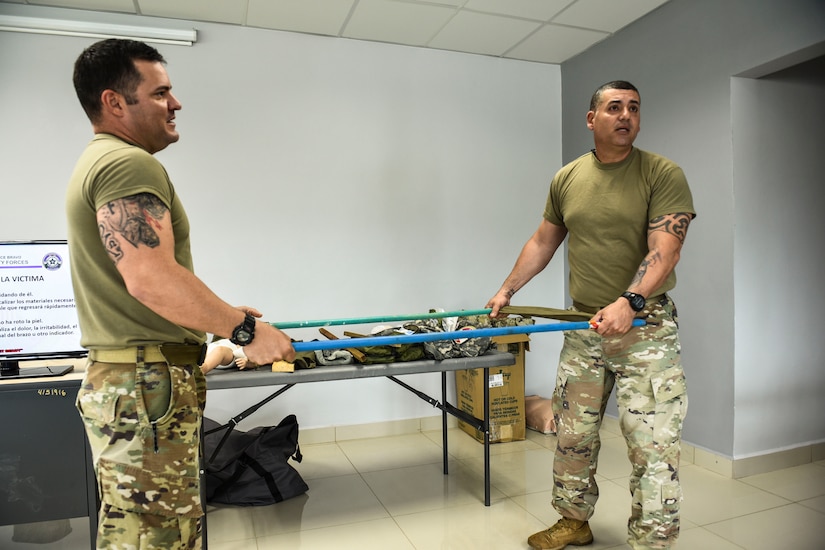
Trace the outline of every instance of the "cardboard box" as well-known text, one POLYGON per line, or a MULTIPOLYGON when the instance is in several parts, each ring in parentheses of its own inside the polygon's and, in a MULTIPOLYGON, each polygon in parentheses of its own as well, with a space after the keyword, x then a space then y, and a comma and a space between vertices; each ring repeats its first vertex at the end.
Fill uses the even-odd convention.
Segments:
MULTIPOLYGON (((524 440, 526 427, 524 396, 524 382, 525 352, 529 350, 529 337, 526 333, 493 337, 493 342, 499 350, 515 354, 515 365, 508 367, 494 367, 489 369, 490 442, 504 442, 524 440)), ((456 370, 456 396, 457 408, 466 412, 479 419, 483 418, 484 413, 483 394, 484 388, 483 369, 456 370)), ((459 427, 479 441, 484 442, 484 432, 460 420, 459 427)))

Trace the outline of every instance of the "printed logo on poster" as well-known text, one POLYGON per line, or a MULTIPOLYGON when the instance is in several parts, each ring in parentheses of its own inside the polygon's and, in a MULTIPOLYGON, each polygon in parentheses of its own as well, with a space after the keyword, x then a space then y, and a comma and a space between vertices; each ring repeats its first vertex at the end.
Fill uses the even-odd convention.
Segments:
POLYGON ((42 263, 43 267, 50 271, 55 271, 61 268, 63 264, 63 261, 60 255, 54 252, 50 252, 43 257, 42 263))

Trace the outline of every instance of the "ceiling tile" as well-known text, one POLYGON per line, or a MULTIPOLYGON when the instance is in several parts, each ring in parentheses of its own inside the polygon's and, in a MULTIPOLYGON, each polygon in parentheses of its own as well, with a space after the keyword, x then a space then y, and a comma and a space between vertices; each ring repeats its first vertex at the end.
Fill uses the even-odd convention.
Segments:
POLYGON ((193 20, 238 24, 244 24, 247 8, 247 0, 136 0, 143 15, 193 20))
POLYGON ((501 55, 539 27, 539 23, 505 17, 462 11, 455 16, 428 45, 435 48, 494 55, 501 55))
POLYGON ((505 54, 504 57, 559 64, 607 37, 608 33, 583 29, 577 29, 549 24, 543 27, 522 43, 505 54))
POLYGON ((468 0, 464 6, 465 9, 490 13, 514 16, 543 21, 548 21, 556 15, 570 3, 570 0, 468 0))
POLYGON ((668 0, 578 0, 551 21, 557 23, 611 32, 615 32, 666 2, 668 0))
POLYGON ((388 0, 360 0, 341 36, 411 45, 425 45, 432 37, 455 13, 455 9, 450 7, 388 0))
POLYGON ((52 0, 34 1, 30 0, 27 4, 46 6, 92 10, 129 13, 136 13, 133 0, 52 0))
POLYGON ((338 36, 355 0, 280 0, 276 2, 269 0, 249 0, 246 24, 250 26, 326 35, 338 36))
POLYGON ((0 4, 27 4, 103 12, 118 12, 196 21, 207 21, 426 47, 549 63, 562 63, 667 2, 669 0, 0 0, 0 4))

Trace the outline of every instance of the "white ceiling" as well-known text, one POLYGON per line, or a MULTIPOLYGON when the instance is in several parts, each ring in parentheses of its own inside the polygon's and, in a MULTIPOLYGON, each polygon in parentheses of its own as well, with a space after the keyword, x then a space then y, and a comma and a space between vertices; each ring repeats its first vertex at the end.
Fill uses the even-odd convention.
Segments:
POLYGON ((663 4, 669 0, 0 0, 0 2, 103 11, 178 19, 213 22, 457 51, 538 62, 558 64, 580 53, 663 4))

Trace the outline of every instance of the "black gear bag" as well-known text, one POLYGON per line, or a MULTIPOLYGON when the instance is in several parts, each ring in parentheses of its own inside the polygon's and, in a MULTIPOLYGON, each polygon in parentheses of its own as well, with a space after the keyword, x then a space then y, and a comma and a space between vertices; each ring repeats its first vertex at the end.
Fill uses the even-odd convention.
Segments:
POLYGON ((294 467, 287 462, 291 458, 300 463, 302 458, 298 442, 298 424, 295 414, 286 416, 277 426, 258 427, 246 432, 233 429, 233 424, 221 425, 210 419, 204 417, 204 450, 206 497, 207 502, 247 506, 269 505, 303 494, 308 490, 308 486, 294 467))

